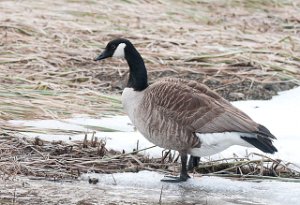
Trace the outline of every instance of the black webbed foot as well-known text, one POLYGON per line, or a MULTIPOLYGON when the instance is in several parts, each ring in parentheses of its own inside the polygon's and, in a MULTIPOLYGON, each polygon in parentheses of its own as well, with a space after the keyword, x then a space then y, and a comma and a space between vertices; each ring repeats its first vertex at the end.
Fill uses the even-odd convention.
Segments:
POLYGON ((181 164, 182 164, 180 176, 179 177, 173 176, 166 176, 160 181, 165 182, 169 182, 174 183, 183 182, 187 181, 190 177, 187 172, 187 154, 181 154, 181 164))

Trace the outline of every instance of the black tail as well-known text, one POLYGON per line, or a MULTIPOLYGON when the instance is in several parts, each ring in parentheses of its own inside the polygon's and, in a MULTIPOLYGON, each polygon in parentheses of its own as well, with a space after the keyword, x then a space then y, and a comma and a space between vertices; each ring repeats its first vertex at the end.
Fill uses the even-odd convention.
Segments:
POLYGON ((253 137, 241 136, 241 138, 257 148, 266 153, 272 153, 277 152, 277 148, 273 145, 273 139, 276 139, 276 137, 270 133, 270 132, 267 128, 262 125, 259 125, 258 130, 258 132, 256 132, 256 137, 253 137))

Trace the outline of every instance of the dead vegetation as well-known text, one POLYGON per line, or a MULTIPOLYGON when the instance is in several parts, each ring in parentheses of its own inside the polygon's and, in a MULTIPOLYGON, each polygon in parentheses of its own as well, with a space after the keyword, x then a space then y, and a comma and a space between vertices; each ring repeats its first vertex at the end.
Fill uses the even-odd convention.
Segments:
MULTIPOLYGON (((107 149, 104 141, 93 135, 91 140, 87 140, 87 136, 83 141, 75 141, 67 143, 60 141, 55 141, 51 142, 42 140, 38 138, 32 139, 8 134, 0 136, 0 175, 2 179, 11 179, 18 175, 27 176, 31 179, 64 180, 77 179, 82 173, 107 173, 111 174, 119 172, 137 172, 141 170, 153 170, 168 174, 177 174, 179 169, 178 154, 168 151, 162 152, 162 156, 158 158, 153 158, 142 154, 142 151, 152 148, 140 149, 133 150, 131 153, 119 152, 107 149)), ((241 158, 237 156, 236 157, 213 161, 202 161, 200 165, 194 170, 194 174, 227 177, 238 177, 242 179, 272 179, 284 181, 291 181, 300 182, 300 176, 299 167, 290 163, 286 163, 277 159, 272 159, 266 156, 252 153, 245 157, 241 158)), ((90 178, 90 183, 96 183, 98 182, 90 178)))
POLYGON ((78 113, 91 115, 97 117, 107 113, 121 113, 120 105, 102 94, 121 93, 128 70, 125 63, 117 60, 101 63, 96 63, 92 61, 110 39, 117 37, 126 37, 133 41, 145 59, 148 68, 151 83, 157 78, 169 76, 192 79, 205 83, 230 100, 245 99, 268 99, 279 91, 289 89, 300 84, 300 52, 299 1, 287 1, 277 0, 269 1, 253 0, 249 1, 231 0, 208 1, 204 0, 190 1, 182 1, 158 0, 149 2, 144 0, 106 1, 89 0, 89 1, 66 0, 58 2, 42 1, 0 1, 0 107, 0 118, 5 120, 16 119, 66 118, 78 113))

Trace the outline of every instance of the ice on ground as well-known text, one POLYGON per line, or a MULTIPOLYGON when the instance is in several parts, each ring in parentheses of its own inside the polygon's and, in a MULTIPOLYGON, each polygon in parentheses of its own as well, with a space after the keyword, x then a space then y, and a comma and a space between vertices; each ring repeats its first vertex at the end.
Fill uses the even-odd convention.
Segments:
POLYGON ((115 116, 111 117, 107 117, 98 119, 87 118, 89 117, 83 118, 82 117, 60 120, 13 120, 9 121, 10 124, 16 126, 20 126, 40 128, 51 129, 59 129, 79 131, 83 131, 83 132, 91 130, 93 125, 94 126, 105 127, 105 128, 117 130, 117 131, 130 132, 134 131, 134 127, 132 126, 131 122, 127 116, 115 116))
POLYGON ((144 171, 136 173, 98 174, 91 173, 82 175, 81 180, 69 182, 57 182, 34 180, 18 177, 14 180, 6 180, 0 179, 0 190, 6 190, 0 193, 0 200, 5 199, 10 202, 16 200, 17 203, 32 204, 32 198, 34 198, 34 204, 70 204, 91 204, 95 205, 110 204, 138 204, 149 205, 160 204, 159 201, 164 205, 221 205, 278 205, 287 204, 300 205, 299 192, 300 194, 300 184, 298 183, 267 181, 248 181, 232 180, 215 177, 195 177, 186 182, 175 184, 161 182, 162 174, 156 172, 144 171), (88 177, 100 179, 97 184, 89 184, 88 177))
POLYGON ((272 205, 287 204, 300 204, 300 184, 296 183, 267 181, 246 181, 232 180, 215 177, 194 177, 193 180, 177 184, 167 183, 159 181, 165 176, 156 172, 145 171, 141 171, 137 173, 119 173, 111 175, 105 174, 86 174, 82 176, 82 180, 86 181, 90 177, 99 179, 99 183, 95 186, 109 188, 118 187, 119 190, 123 190, 133 191, 133 198, 136 194, 133 190, 139 189, 146 194, 137 197, 145 200, 149 200, 153 202, 157 201, 158 203, 161 190, 162 188, 162 201, 165 202, 180 201, 183 203, 193 202, 193 204, 264 204, 272 205))

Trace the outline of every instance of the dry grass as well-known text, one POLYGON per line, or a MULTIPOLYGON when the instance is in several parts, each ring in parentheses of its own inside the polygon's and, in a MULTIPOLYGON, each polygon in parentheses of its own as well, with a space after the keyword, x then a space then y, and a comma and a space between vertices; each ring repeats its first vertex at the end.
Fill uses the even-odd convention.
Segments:
POLYGON ((118 99, 106 97, 99 93, 119 93, 123 86, 127 71, 126 63, 117 60, 97 63, 91 61, 103 48, 107 42, 113 38, 122 36, 131 39, 141 52, 149 69, 150 81, 166 76, 180 77, 194 79, 207 84, 229 99, 269 98, 277 92, 300 84, 300 52, 299 1, 291 1, 275 0, 271 1, 253 0, 208 1, 204 0, 183 1, 157 0, 151 2, 144 0, 104 1, 89 0, 89 1, 66 0, 62 1, 0 1, 0 8, 0 81, 0 118, 5 120, 14 119, 53 118, 65 118, 77 113, 93 115, 95 117, 108 113, 121 113, 118 99))
MULTIPOLYGON (((83 173, 91 172, 100 173, 133 172, 137 172, 141 170, 153 170, 169 174, 178 174, 180 166, 178 162, 178 154, 168 151, 162 152, 162 156, 157 158, 152 158, 139 154, 143 151, 152 147, 144 149, 134 150, 130 153, 122 153, 112 150, 108 150, 105 146, 105 141, 93 136, 90 141, 86 138, 82 141, 67 142, 58 141, 48 142, 38 138, 32 139, 28 139, 12 133, 8 133, 5 135, 0 136, 0 177, 4 179, 12 179, 17 175, 28 176, 32 179, 43 179, 54 180, 77 179, 83 173)), ((252 153, 242 158, 236 157, 213 161, 203 161, 195 170, 195 174, 207 175, 212 176, 249 178, 254 179, 269 179, 300 182, 300 176, 299 167, 290 163, 286 163, 277 159, 272 159, 266 156, 252 153), (256 160, 253 155, 259 156, 256 160)))
POLYGON ((157 169, 168 166, 167 157, 163 162, 161 158, 149 158, 137 153, 150 148, 138 150, 134 150, 130 153, 123 153, 112 150, 107 150, 105 146, 105 141, 99 139, 93 136, 91 140, 75 141, 71 143, 67 143, 60 141, 48 142, 38 138, 32 139, 23 138, 20 136, 9 133, 9 134, 0 136, 0 176, 3 178, 12 178, 17 175, 20 175, 34 177, 39 177, 42 179, 56 180, 63 179, 76 179, 83 173, 91 172, 100 173, 131 172, 136 172, 140 170, 146 169, 150 170, 155 168, 157 169))

